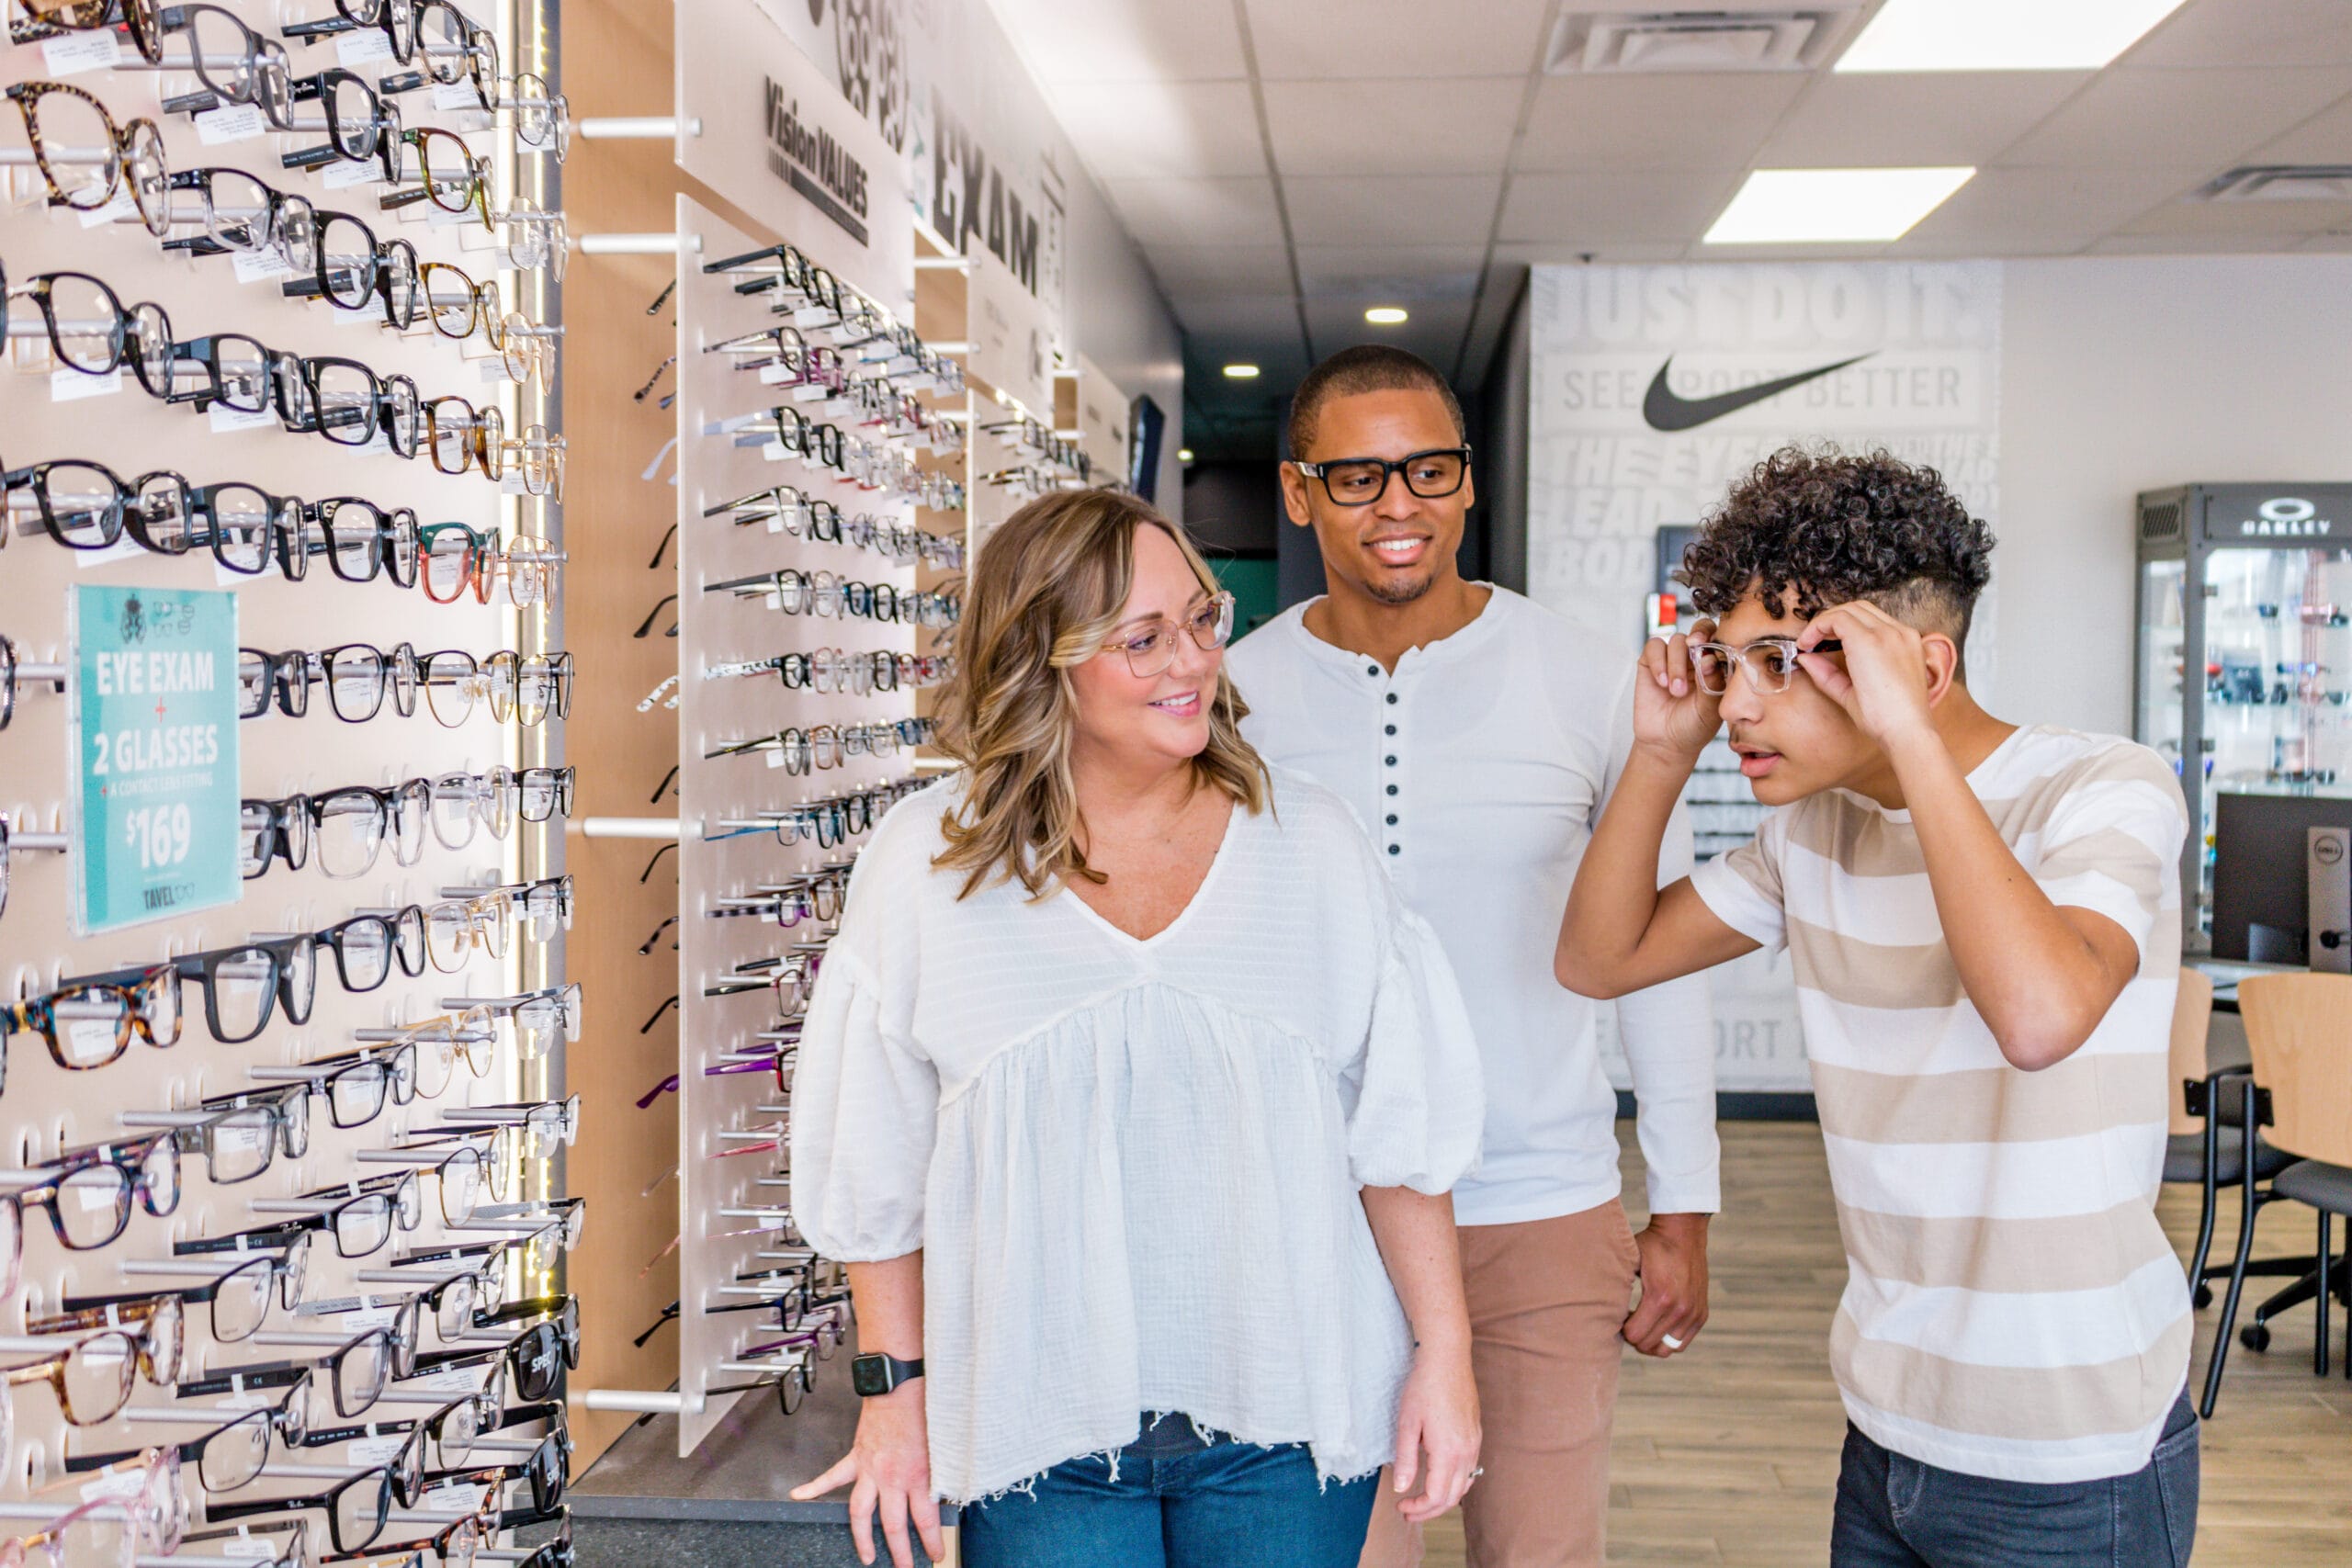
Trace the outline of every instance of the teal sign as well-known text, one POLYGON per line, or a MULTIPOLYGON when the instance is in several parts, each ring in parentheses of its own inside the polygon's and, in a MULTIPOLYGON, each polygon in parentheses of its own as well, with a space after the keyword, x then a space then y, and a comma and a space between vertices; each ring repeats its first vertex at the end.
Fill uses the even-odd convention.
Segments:
POLYGON ((236 602, 231 592, 78 585, 74 590, 74 660, 73 742, 81 785, 73 825, 76 931, 85 936, 235 902, 240 897, 236 602))

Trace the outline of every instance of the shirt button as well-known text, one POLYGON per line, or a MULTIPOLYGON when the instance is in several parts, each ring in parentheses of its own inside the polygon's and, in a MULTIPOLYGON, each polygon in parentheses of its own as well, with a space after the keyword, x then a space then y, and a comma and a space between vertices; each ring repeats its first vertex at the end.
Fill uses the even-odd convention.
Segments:
POLYGON ((1396 732, 1396 728, 1392 724, 1385 727, 1385 733, 1389 736, 1394 736, 1396 732))
POLYGON ((1375 664, 1367 666, 1367 676, 1377 677, 1380 673, 1380 668, 1375 664))
POLYGON ((1400 853, 1400 846, 1393 843, 1387 846, 1387 852, 1392 857, 1400 853))
POLYGON ((1399 700, 1398 695, 1394 693, 1386 694, 1385 701, 1390 705, 1396 705, 1399 700))
POLYGON ((1398 818, 1396 814, 1391 813, 1385 816, 1385 825, 1394 826, 1397 824, 1398 818))
POLYGON ((1391 796, 1396 796, 1398 793, 1398 786, 1393 784, 1386 786, 1385 793, 1391 796))
POLYGON ((1396 765, 1397 759, 1395 755, 1391 754, 1385 758, 1385 764, 1392 767, 1396 765))

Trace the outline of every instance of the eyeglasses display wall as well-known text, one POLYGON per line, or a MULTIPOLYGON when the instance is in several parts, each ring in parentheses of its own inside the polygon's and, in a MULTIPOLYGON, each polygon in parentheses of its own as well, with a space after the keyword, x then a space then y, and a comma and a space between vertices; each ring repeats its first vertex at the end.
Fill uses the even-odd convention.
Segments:
POLYGON ((915 715, 915 693, 943 678, 945 655, 916 655, 916 636, 953 625, 956 592, 917 587, 915 563, 961 546, 915 527, 915 502, 958 501, 956 480, 919 465, 917 448, 962 446, 962 427, 929 406, 940 367, 876 305, 789 243, 770 243, 682 197, 677 227, 684 241, 678 282, 680 778, 679 1061, 670 1084, 648 1087, 654 1105, 675 1091, 679 1146, 681 1451, 697 1445, 737 1395, 755 1390, 796 1403, 847 1323, 835 1283, 791 1227, 786 1152, 799 1018, 865 830, 907 788, 930 724, 915 715))
POLYGON ((560 1198, 560 1153, 581 1130, 560 1074, 582 1012, 561 961, 574 901, 560 847, 579 784, 560 741, 579 672, 556 637, 566 562, 557 515, 568 457, 549 400, 562 350, 555 287, 566 243, 547 199, 570 121, 505 4, 378 0, 10 0, 0 59, 0 264, 7 353, 0 400, 0 1538, 71 1568, 177 1554, 289 1562, 421 1548, 427 1561, 569 1562, 564 1369, 577 1359, 580 1310, 560 1282, 585 1211, 560 1198))

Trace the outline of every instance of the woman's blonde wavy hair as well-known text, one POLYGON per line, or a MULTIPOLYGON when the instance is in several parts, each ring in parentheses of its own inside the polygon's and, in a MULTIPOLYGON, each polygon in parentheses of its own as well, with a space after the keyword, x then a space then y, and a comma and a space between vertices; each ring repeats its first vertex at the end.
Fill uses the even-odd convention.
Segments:
MULTIPOLYGON (((1120 622, 1133 584, 1135 532, 1149 525, 1168 534, 1206 590, 1217 591, 1216 577, 1180 527, 1135 495, 1102 490, 1057 492, 1029 502, 989 535, 970 575, 955 638, 956 671, 943 690, 937 716, 940 745, 969 773, 962 801, 942 822, 947 845, 933 863, 967 874, 960 898, 999 880, 1017 880, 1035 901, 1072 879, 1106 880, 1087 864, 1070 763, 1076 703, 1068 671, 1097 654, 1120 622)), ((1227 679, 1220 679, 1205 749, 1191 761, 1195 784, 1218 788, 1256 814, 1268 803, 1269 783, 1263 761, 1239 733, 1247 707, 1227 679)))

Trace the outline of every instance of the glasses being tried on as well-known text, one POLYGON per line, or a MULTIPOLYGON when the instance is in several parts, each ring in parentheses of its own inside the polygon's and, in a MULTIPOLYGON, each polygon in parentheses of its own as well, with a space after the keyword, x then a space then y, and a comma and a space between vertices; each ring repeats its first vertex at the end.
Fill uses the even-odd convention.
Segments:
POLYGON ((1211 594, 1190 612, 1181 625, 1164 617, 1126 626, 1114 634, 1103 645, 1101 654, 1124 653, 1132 672, 1139 679, 1154 679, 1170 670, 1177 655, 1180 632, 1204 653, 1225 648, 1232 634, 1235 608, 1235 597, 1227 592, 1211 594))
MULTIPOLYGON (((1724 695, 1728 690, 1731 669, 1736 664, 1754 691, 1768 694, 1784 693, 1802 669, 1798 638, 1788 637, 1761 637, 1736 648, 1712 641, 1692 643, 1690 648, 1693 670, 1700 690, 1710 695, 1724 695)), ((1826 637, 1805 651, 1824 656, 1843 651, 1840 640, 1826 637)))
POLYGON ((1296 462, 1292 466, 1304 476, 1319 479, 1332 503, 1353 507, 1374 504, 1386 491, 1390 473, 1401 475, 1409 494, 1421 499, 1441 499, 1458 493, 1467 477, 1471 447, 1465 446, 1425 450, 1394 462, 1374 457, 1340 459, 1322 463, 1296 462))

